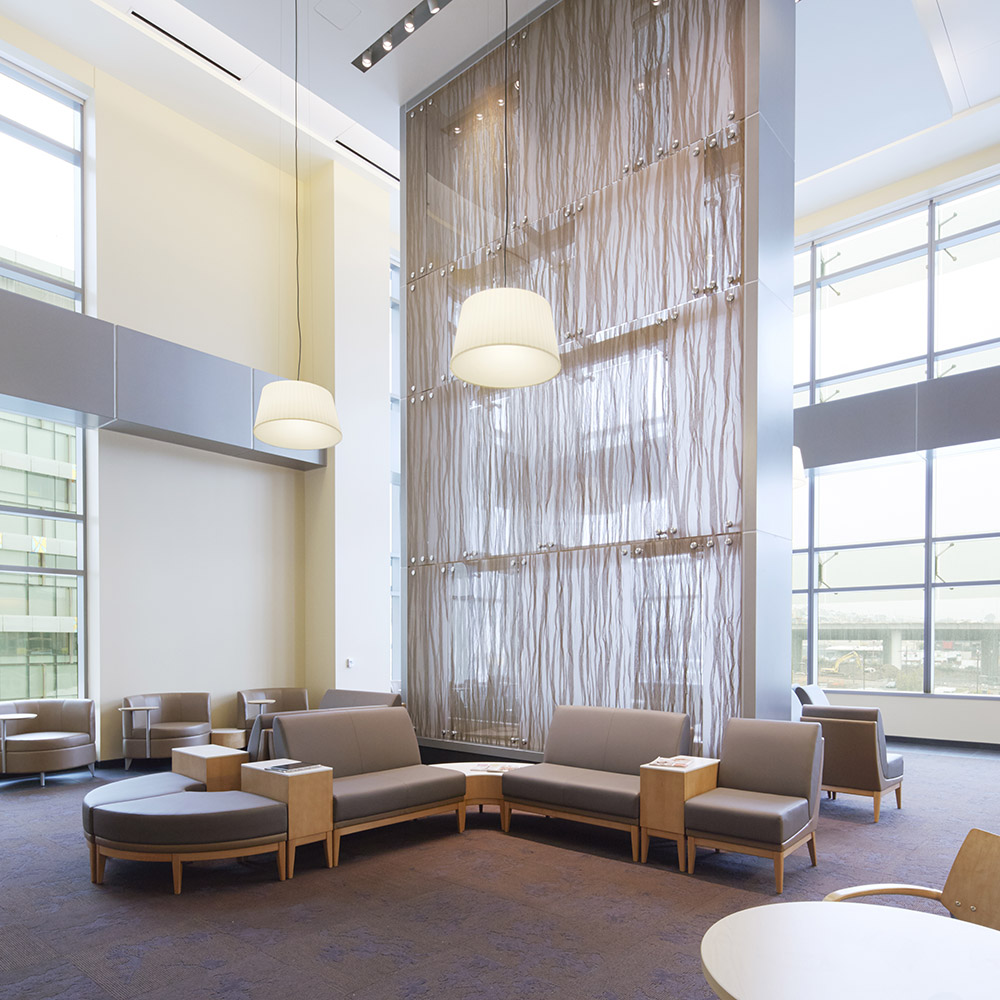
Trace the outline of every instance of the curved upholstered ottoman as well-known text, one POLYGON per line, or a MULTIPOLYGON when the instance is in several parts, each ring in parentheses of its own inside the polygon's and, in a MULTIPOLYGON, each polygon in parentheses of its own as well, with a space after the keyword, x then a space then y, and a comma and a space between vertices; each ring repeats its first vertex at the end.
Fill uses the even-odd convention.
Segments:
POLYGON ((150 861, 168 861, 172 864, 174 893, 181 892, 182 866, 183 861, 239 857, 276 851, 279 879, 285 880, 287 825, 287 808, 284 803, 240 791, 209 792, 178 791, 92 806, 90 813, 92 852, 97 862, 91 876, 97 884, 102 884, 106 857, 150 861))

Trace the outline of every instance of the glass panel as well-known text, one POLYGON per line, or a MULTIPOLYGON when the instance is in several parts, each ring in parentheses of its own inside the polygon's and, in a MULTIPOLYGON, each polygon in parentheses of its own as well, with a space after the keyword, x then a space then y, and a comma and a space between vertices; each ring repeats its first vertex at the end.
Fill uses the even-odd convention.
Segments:
POLYGON ((800 684, 804 685, 808 683, 808 647, 807 643, 808 633, 808 596, 804 594, 794 594, 792 598, 792 685, 800 684))
POLYGON ((925 378, 926 366, 925 361, 920 361, 917 365, 885 371, 836 382, 827 382, 817 385, 817 402, 828 402, 835 398, 841 399, 921 381, 925 378))
POLYGON ((793 395, 793 407, 797 408, 810 405, 809 400, 809 389, 804 389, 806 390, 796 391, 793 395))
POLYGON ((76 228, 79 169, 75 166, 0 132, 0 256, 25 268, 73 283, 76 279, 76 228))
POLYGON ((934 535, 942 536, 1000 532, 1000 508, 994 490, 983 487, 1000 482, 1000 449, 995 441, 986 446, 966 447, 940 450, 934 453, 934 535))
POLYGON ((0 514, 0 564, 42 568, 78 569, 78 523, 42 518, 31 518, 0 514))
POLYGON ((59 101, 6 75, 4 67, 0 67, 0 107, 4 116, 66 146, 79 149, 79 130, 80 108, 59 101))
POLYGON ((4 573, 0 577, 0 700, 30 697, 76 697, 78 693, 77 610, 77 578, 4 573))
POLYGON ((0 273, 0 289, 14 292, 73 311, 80 311, 78 300, 73 296, 56 292, 41 288, 26 282, 7 277, 0 273))
POLYGON ((935 377, 942 377, 950 375, 979 370, 989 367, 1000 365, 1000 344, 995 343, 967 353, 946 355, 936 359, 935 368, 935 377))
POLYGON ((922 584, 924 580, 924 544, 917 545, 884 546, 855 549, 824 550, 817 552, 817 586, 829 589, 864 586, 886 586, 906 584, 922 584))
POLYGON ((935 543, 934 583, 943 583, 1000 579, 1000 537, 935 543))
POLYGON ((818 613, 817 683, 823 688, 923 691, 923 591, 915 589, 898 591, 824 592, 817 595, 818 613))
POLYGON ((809 586, 808 575, 808 552, 797 552, 792 554, 792 590, 798 590, 805 589, 809 586))
POLYGON ((1000 185, 994 185, 957 199, 937 204, 937 220, 938 238, 945 238, 995 221, 1000 220, 1000 185))
POLYGON ((809 543, 808 533, 809 495, 809 488, 793 488, 792 494, 793 510, 792 535, 792 546, 796 549, 807 548, 809 543))
POLYGON ((921 456, 882 465, 860 464, 837 467, 837 471, 824 472, 816 476, 816 544, 823 547, 855 543, 876 542, 923 537, 925 529, 925 462, 921 456))
POLYGON ((935 587, 934 692, 942 694, 967 694, 1000 695, 1000 667, 998 655, 1000 648, 1000 587, 935 587))
POLYGON ((4 442, 0 462, 0 504, 34 508, 43 508, 63 512, 77 512, 76 429, 66 425, 8 414, 0 414, 0 441, 4 442))
POLYGON ((936 254, 937 281, 935 295, 935 350, 944 350, 1000 337, 1000 322, 995 305, 994 294, 1000 279, 1000 233, 939 250, 936 254))
POLYGON ((811 298, 808 292, 795 295, 794 300, 793 351, 793 383, 797 385, 807 383, 810 378, 810 302, 811 298))
POLYGON ((810 282, 811 276, 811 248, 807 248, 795 254, 793 258, 793 281, 795 286, 810 282))
POLYGON ((817 377, 822 378, 919 356, 926 353, 927 303, 926 259, 920 258, 825 285, 818 290, 817 315, 817 377))
POLYGON ((915 213, 820 246, 817 250, 818 278, 841 271, 926 243, 928 239, 927 226, 928 213, 925 208, 915 213))

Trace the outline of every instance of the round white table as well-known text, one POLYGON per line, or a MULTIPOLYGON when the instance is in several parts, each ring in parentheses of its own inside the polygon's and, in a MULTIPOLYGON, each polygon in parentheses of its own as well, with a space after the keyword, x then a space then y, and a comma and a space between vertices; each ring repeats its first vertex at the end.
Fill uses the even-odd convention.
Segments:
POLYGON ((1000 932, 932 913, 854 902, 793 902, 760 906, 729 915, 712 926, 701 941, 702 968, 709 985, 721 1000, 931 1000, 996 1000, 1000 993, 1000 932))

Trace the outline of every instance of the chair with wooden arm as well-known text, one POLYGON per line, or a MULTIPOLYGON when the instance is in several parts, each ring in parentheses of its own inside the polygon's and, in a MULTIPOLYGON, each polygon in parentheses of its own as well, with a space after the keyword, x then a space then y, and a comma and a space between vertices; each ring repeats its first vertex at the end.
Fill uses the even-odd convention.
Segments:
POLYGON ((837 902, 874 895, 907 895, 938 900, 955 918, 1000 930, 1000 837, 979 829, 972 829, 966 837, 953 863, 943 889, 901 884, 874 884, 841 889, 826 895, 825 901, 837 902))

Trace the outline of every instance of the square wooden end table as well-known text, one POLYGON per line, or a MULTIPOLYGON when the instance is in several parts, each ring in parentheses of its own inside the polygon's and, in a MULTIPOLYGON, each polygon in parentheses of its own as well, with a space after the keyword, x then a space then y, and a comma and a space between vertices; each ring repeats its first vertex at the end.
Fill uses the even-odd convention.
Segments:
POLYGON ((240 766, 250 759, 247 752, 213 744, 172 748, 171 754, 173 771, 204 783, 207 791, 223 791, 240 790, 240 766))
POLYGON ((289 879, 294 877, 295 854, 297 846, 318 841, 324 841, 327 868, 333 868, 333 769, 322 765, 313 765, 304 770, 282 772, 271 770, 275 765, 299 763, 286 758, 242 764, 242 790, 276 800, 287 804, 288 824, 286 874, 289 879))
POLYGON ((686 859, 684 805, 688 799, 717 787, 719 759, 685 756, 671 759, 687 761, 684 765, 660 765, 648 764, 640 766, 640 798, 641 862, 647 862, 650 836, 676 840, 679 865, 682 872, 686 870, 686 859))

